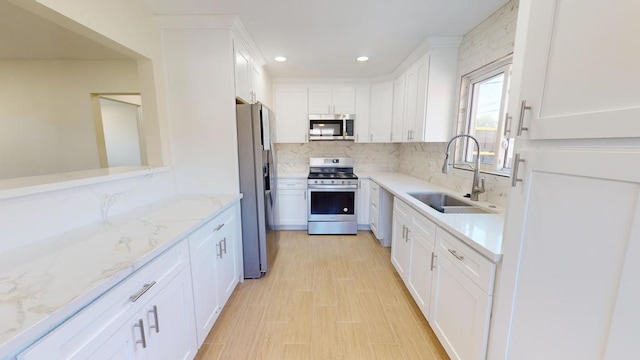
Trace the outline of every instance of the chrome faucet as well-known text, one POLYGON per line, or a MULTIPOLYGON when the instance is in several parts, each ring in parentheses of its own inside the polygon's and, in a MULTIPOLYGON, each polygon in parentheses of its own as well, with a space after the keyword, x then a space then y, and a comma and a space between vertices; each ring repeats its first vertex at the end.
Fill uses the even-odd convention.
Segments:
MULTIPOLYGON (((448 162, 450 147, 452 143, 459 138, 464 137, 468 137, 474 141, 478 150, 478 155, 476 156, 474 174, 472 188, 470 196, 470 200, 474 201, 478 201, 478 195, 485 192, 485 179, 479 177, 479 169, 480 147, 479 143, 476 138, 470 135, 466 134, 462 134, 454 136, 447 145, 444 163, 442 169, 442 173, 447 174, 449 171, 449 165, 453 165, 448 162)), ((465 165, 470 166, 469 164, 465 163, 459 165, 465 165)))

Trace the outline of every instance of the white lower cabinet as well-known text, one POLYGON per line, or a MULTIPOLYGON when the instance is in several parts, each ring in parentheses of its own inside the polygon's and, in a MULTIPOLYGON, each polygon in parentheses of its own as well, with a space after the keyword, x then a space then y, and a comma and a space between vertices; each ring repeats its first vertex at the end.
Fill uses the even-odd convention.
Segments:
POLYGON ((239 281, 238 248, 240 241, 238 235, 238 206, 234 206, 212 220, 189 236, 189 241, 191 256, 191 264, 198 346, 201 346, 212 328, 226 302, 239 281))
POLYGON ((392 229, 391 262, 398 273, 407 285, 409 278, 411 250, 410 235, 411 209, 403 202, 396 198, 394 201, 392 229))
POLYGON ((188 267, 188 247, 186 241, 181 242, 130 277, 20 354, 17 358, 23 360, 60 359, 192 359, 197 351, 194 323, 193 298, 190 273, 188 267))
POLYGON ((64 359, 75 360, 124 360, 135 359, 158 360, 192 360, 241 277, 241 230, 239 225, 240 207, 237 203, 201 227, 141 268, 22 352, 16 358, 20 360, 64 359))
POLYGON ((391 261, 423 314, 428 321, 451 359, 472 360, 485 359, 487 346, 496 265, 399 199, 395 197, 393 211, 393 227, 391 261))
POLYGON ((431 319, 429 312, 431 298, 432 284, 432 277, 429 275, 434 268, 434 253, 436 224, 413 211, 410 227, 410 240, 411 244, 409 280, 407 286, 418 306, 427 320, 431 319))
POLYGON ((362 227, 367 228, 369 224, 370 214, 369 215, 370 207, 370 185, 371 181, 368 179, 361 179, 357 182, 359 183, 357 195, 357 222, 360 229, 362 227))
POLYGON ((382 188, 374 181, 370 181, 369 224, 371 230, 383 246, 387 247, 391 246, 392 232, 393 195, 382 188))
POLYGON ((298 230, 307 228, 307 178, 282 178, 278 180, 277 188, 276 211, 277 217, 276 222, 278 229, 289 230, 298 230))
POLYGON ((493 290, 493 277, 495 273, 495 265, 485 259, 447 232, 437 228, 436 263, 432 279, 432 292, 429 322, 436 335, 449 355, 453 359, 476 360, 485 359, 487 346, 492 300, 492 296, 482 288, 480 283, 489 284, 493 290))

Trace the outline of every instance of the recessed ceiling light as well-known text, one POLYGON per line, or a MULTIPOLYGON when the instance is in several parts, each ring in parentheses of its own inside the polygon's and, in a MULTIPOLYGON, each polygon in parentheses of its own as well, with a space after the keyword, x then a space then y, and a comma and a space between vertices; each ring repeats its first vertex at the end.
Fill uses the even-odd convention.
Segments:
POLYGON ((277 56, 276 58, 275 56, 275 61, 279 62, 283 62, 287 61, 287 58, 282 56, 277 56))
POLYGON ((356 60, 360 62, 364 62, 369 60, 370 59, 366 56, 360 56, 359 58, 358 56, 356 60))

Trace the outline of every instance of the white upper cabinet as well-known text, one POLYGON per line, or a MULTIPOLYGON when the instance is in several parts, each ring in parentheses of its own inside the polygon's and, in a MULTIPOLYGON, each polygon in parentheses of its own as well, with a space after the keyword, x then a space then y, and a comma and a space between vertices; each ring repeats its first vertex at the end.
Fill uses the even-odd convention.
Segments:
POLYGON ((387 143, 391 141, 392 120, 393 89, 393 82, 388 82, 386 83, 378 84, 371 86, 370 103, 369 126, 369 142, 380 143, 387 143))
POLYGON ((355 131, 355 142, 360 143, 365 143, 370 142, 370 126, 369 126, 371 117, 370 108, 370 104, 371 86, 366 85, 356 87, 356 108, 355 131))
POLYGON ((459 41, 457 38, 437 46, 431 47, 428 52, 418 60, 394 82, 393 119, 393 128, 392 133, 394 142, 445 142, 449 139, 451 131, 451 124, 454 118, 454 106, 456 102, 456 79, 458 48, 459 41))
POLYGON ((234 38, 233 47, 234 45, 235 89, 236 97, 241 99, 246 103, 254 103, 258 101, 258 94, 261 84, 262 70, 258 63, 253 60, 245 46, 241 42, 234 38))
POLYGON ((513 129, 526 128, 520 135, 528 139, 572 139, 640 137, 640 131, 640 56, 640 24, 638 20, 639 8, 637 2, 624 0, 606 1, 589 0, 585 1, 548 1, 526 1, 520 6, 514 63, 514 83, 521 77, 522 88, 519 96, 510 104, 509 111, 514 114, 513 129))
POLYGON ((402 142, 403 140, 404 125, 405 83, 405 74, 403 73, 399 78, 394 81, 393 86, 392 118, 391 142, 402 142))
POLYGON ((274 110, 276 114, 276 143, 304 143, 308 141, 309 126, 308 113, 308 107, 307 103, 308 99, 306 86, 284 85, 276 85, 274 92, 274 110))
POLYGON ((356 114, 356 94, 355 87, 343 87, 311 86, 309 89, 309 95, 308 114, 356 114))

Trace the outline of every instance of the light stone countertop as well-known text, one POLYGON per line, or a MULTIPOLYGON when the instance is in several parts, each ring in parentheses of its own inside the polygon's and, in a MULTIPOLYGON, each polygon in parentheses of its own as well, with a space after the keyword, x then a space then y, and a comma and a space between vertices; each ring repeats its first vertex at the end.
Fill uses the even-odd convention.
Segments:
POLYGON ((89 225, 0 255, 0 359, 19 349, 52 329, 154 258, 180 241, 188 234, 240 200, 241 194, 211 196, 199 195, 177 195, 127 213, 114 216, 104 223, 89 225))
POLYGON ((362 173, 356 174, 361 178, 369 178, 425 216, 458 238, 493 262, 499 262, 503 258, 501 253, 504 222, 504 210, 498 207, 490 208, 493 204, 482 202, 475 202, 474 204, 493 212, 489 214, 447 214, 441 213, 409 195, 410 192, 441 192, 449 194, 469 202, 453 191, 401 173, 385 172, 378 173, 362 173))

